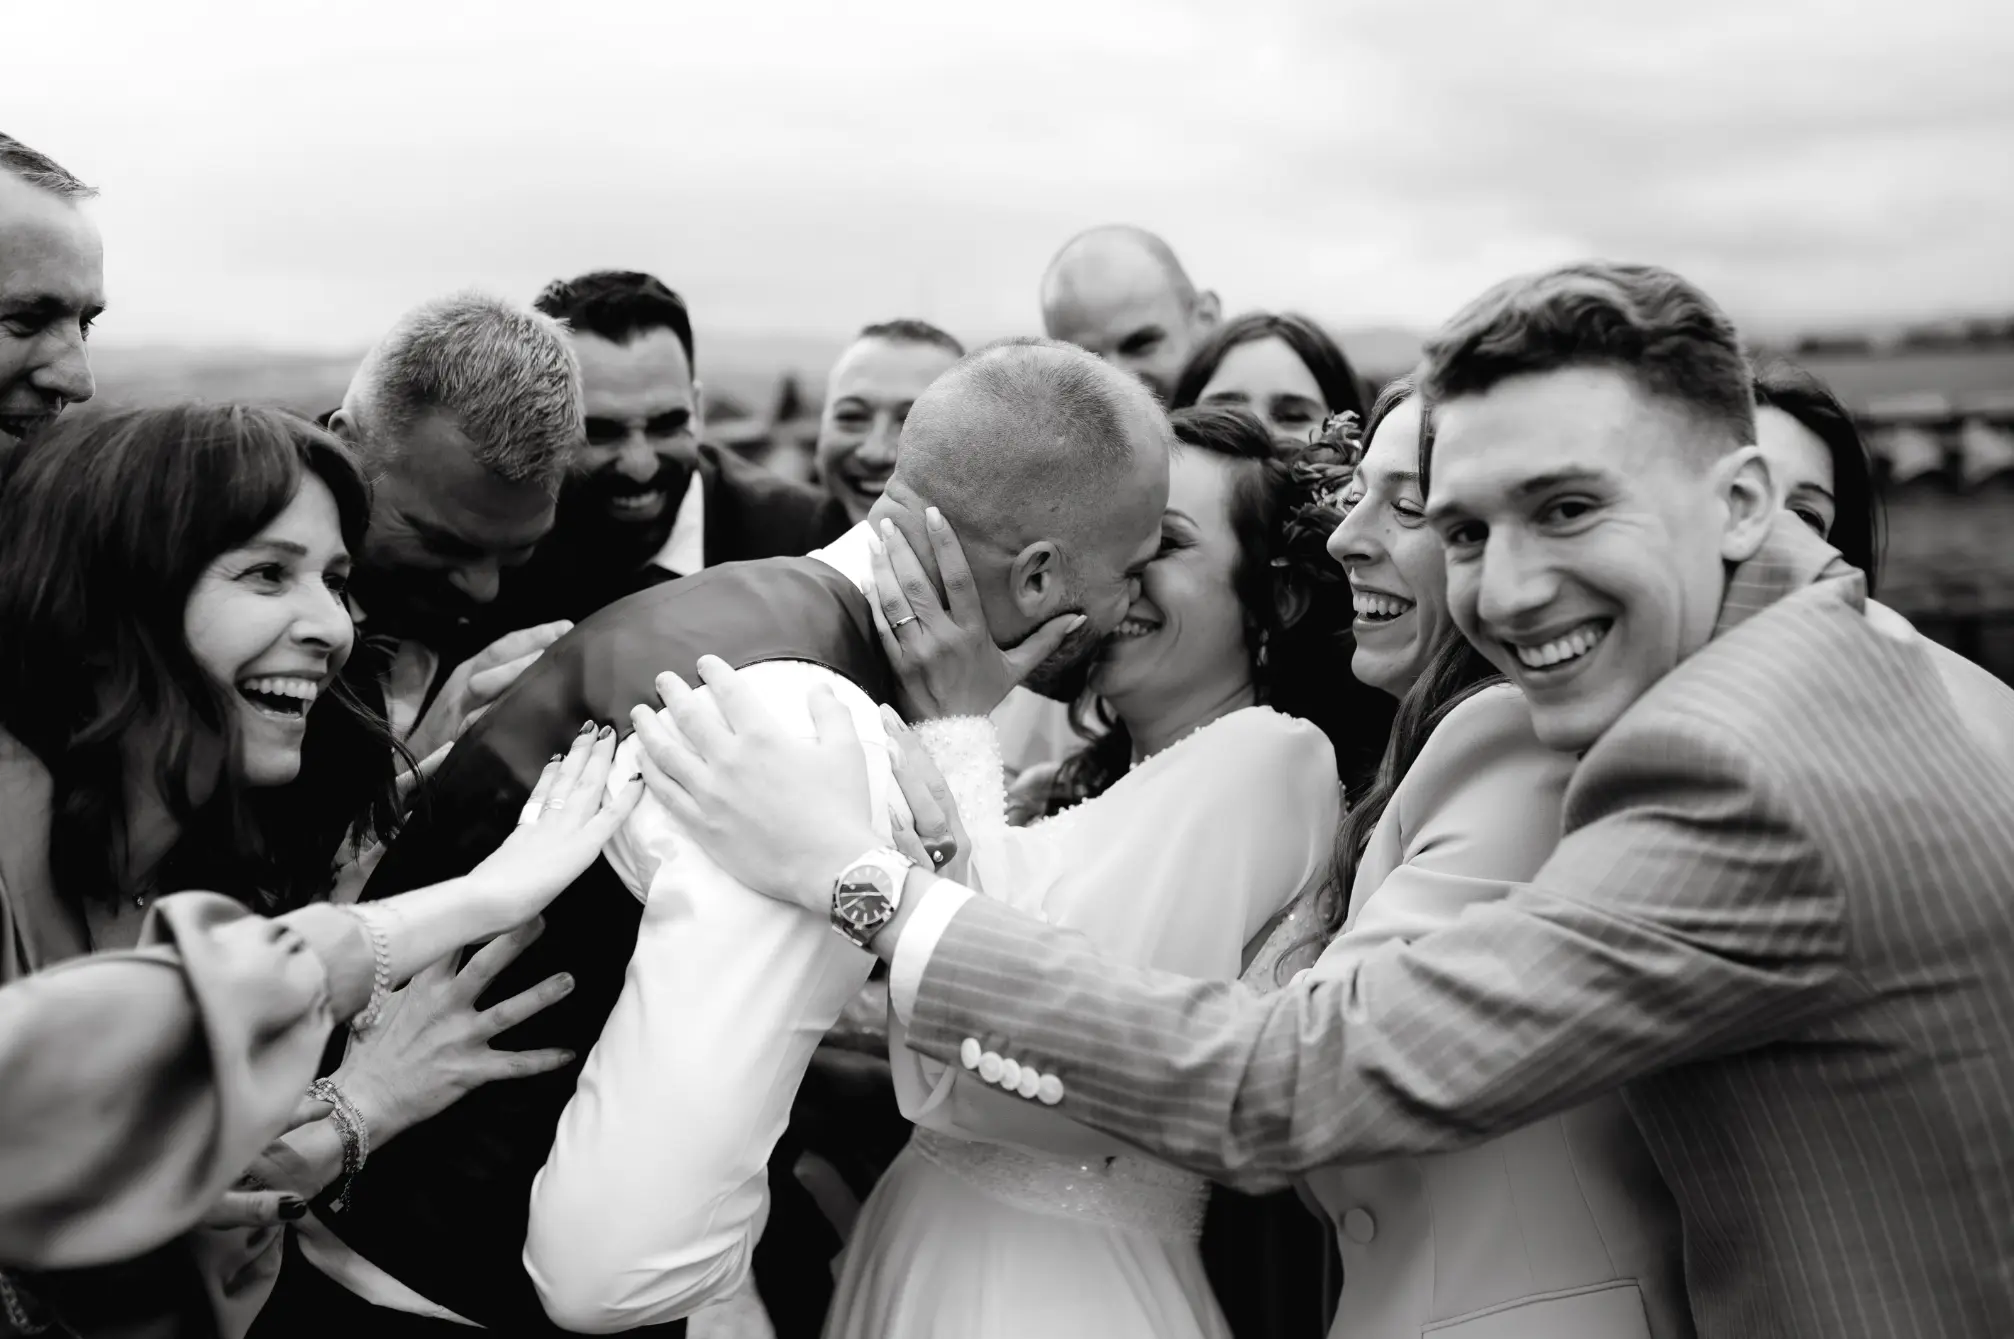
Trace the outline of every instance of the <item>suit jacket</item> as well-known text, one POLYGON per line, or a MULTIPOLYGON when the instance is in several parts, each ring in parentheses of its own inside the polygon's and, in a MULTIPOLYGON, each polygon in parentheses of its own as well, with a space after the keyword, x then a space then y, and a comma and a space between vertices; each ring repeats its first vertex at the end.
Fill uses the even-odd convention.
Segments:
MULTIPOLYGON (((1362 955, 1342 975, 1312 976, 1264 999, 1231 984, 1180 981, 1102 961, 1083 941, 976 898, 959 910, 925 963, 910 1044, 948 1062, 968 1037, 1061 1080, 1065 1112, 1185 1166, 1259 1185, 1314 1168, 1461 1149, 1620 1087, 1681 1209, 1688 1288, 1700 1334, 1718 1339, 2014 1335, 2014 810, 2014 764, 1985 744, 1918 638, 1881 631, 1865 616, 1860 576, 1785 516, 1761 553, 1734 573, 1714 639, 1662 679, 1587 753, 1567 793, 1564 840, 1530 883, 1434 932, 1362 955)), ((1994 715, 2014 714, 2014 692, 2000 693, 1994 715)))
MULTIPOLYGON (((1459 1339, 1472 1330, 1555 1339, 1687 1339, 1694 1333, 1682 1279, 1677 1209, 1619 1095, 1611 1093, 1471 1148, 1313 1172, 1308 1186, 1335 1223, 1345 1282, 1334 1333, 1347 1339, 1417 1339, 1431 1325, 1435 1339, 1459 1339)), ((1356 871, 1349 920, 1313 969, 1316 975, 1346 975, 1354 958, 1455 923, 1467 909, 1501 897, 1541 869, 1559 841, 1564 797, 1575 761, 1542 745, 1518 689, 1502 683, 1478 692, 1448 713, 1396 789, 1356 871)))
MULTIPOLYGON (((698 464, 688 486, 702 489, 704 567, 766 558, 802 556, 830 542, 850 528, 842 507, 821 490, 776 475, 727 450, 703 442, 698 449, 698 464)), ((527 564, 506 573, 499 599, 481 621, 483 644, 510 631, 558 619, 579 621, 620 598, 674 578, 673 572, 650 565, 614 571, 572 551, 562 528, 547 538, 527 564)))
MULTIPOLYGON (((549 755, 566 747, 585 719, 625 723, 630 706, 655 702, 654 676, 667 668, 690 676, 700 654, 715 654, 736 664, 781 659, 818 663, 852 680, 877 701, 887 701, 890 686, 866 601, 844 576, 816 560, 791 558, 728 565, 638 593, 600 612, 553 645, 456 744, 362 895, 368 901, 465 874, 507 836, 549 755)), ((542 1166, 584 1060, 617 1002, 642 910, 605 862, 598 862, 547 909, 545 933, 502 973, 480 1002, 487 1005, 524 990, 557 971, 571 971, 577 984, 572 995, 497 1039, 507 1049, 566 1047, 582 1059, 553 1074, 486 1085, 372 1155, 347 1212, 322 1216, 348 1247, 423 1296, 473 1321, 517 1333, 548 1331, 536 1290, 522 1267, 532 1179, 542 1166)))

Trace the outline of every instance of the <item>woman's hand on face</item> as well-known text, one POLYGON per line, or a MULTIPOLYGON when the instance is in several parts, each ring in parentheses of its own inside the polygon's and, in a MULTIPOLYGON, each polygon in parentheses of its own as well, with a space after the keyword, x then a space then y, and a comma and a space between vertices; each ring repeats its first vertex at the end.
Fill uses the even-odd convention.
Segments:
POLYGON ((884 706, 881 713, 891 741, 893 773, 908 805, 911 817, 905 822, 895 815, 894 833, 896 845, 918 865, 956 883, 969 884, 970 841, 954 797, 941 772, 921 742, 892 710, 884 706))
POLYGON ((591 865, 644 792, 641 780, 633 781, 614 798, 605 798, 605 787, 617 746, 614 728, 587 722, 564 755, 556 755, 543 770, 520 815, 518 826, 468 877, 481 887, 501 918, 495 924, 515 926, 533 918, 591 865))
POLYGON ((1065 614, 1052 619, 1011 650, 1000 650, 988 628, 974 578, 957 537, 935 507, 926 509, 925 522, 946 600, 939 602, 936 589, 899 528, 886 519, 870 537, 877 597, 870 603, 883 649, 900 682, 906 717, 916 721, 987 715, 1084 622, 1084 614, 1065 614))
POLYGON ((707 656, 698 662, 705 689, 696 691, 673 673, 660 675, 656 686, 668 710, 660 714, 641 706, 632 709, 646 786, 715 861, 737 880, 777 900, 796 903, 824 917, 829 911, 831 882, 854 858, 883 843, 871 819, 865 757, 849 712, 823 683, 810 690, 809 707, 817 737, 808 740, 787 730, 725 662, 707 656))
POLYGON ((490 1040, 564 998, 573 988, 572 977, 561 973, 484 1010, 475 1003, 503 969, 540 935, 544 922, 535 920, 489 942, 457 973, 453 968, 454 953, 425 969, 387 999, 382 1018, 353 1043, 334 1080, 368 1121, 373 1145, 444 1110, 463 1095, 493 1080, 527 1077, 561 1068, 573 1059, 572 1052, 556 1049, 517 1051, 492 1049, 490 1040))

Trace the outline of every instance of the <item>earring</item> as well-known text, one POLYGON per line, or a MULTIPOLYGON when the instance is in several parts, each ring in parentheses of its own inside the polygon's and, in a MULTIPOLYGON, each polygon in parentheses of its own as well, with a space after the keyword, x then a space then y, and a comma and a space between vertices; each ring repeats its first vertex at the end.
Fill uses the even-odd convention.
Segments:
POLYGON ((1256 664, 1262 670, 1267 667, 1269 659, 1268 645, 1270 634, 1269 630, 1262 631, 1256 658, 1256 664))

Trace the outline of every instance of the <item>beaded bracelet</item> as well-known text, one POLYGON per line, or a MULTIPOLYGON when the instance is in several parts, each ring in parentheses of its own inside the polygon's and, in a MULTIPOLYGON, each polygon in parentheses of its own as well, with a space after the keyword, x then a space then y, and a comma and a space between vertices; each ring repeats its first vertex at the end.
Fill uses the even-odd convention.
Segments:
POLYGON ((381 1015, 391 987, 389 948, 384 934, 376 919, 362 907, 354 904, 341 904, 336 908, 355 919, 368 937, 373 957, 373 978, 371 992, 365 1007, 350 1022, 352 1032, 361 1034, 375 1024, 381 1015))
POLYGON ((339 1213, 348 1207, 355 1177, 363 1169, 369 1153, 369 1128, 361 1113, 329 1077, 316 1079, 308 1090, 308 1095, 327 1104, 331 1107, 330 1117, 337 1127, 343 1150, 340 1188, 330 1202, 331 1209, 339 1213))

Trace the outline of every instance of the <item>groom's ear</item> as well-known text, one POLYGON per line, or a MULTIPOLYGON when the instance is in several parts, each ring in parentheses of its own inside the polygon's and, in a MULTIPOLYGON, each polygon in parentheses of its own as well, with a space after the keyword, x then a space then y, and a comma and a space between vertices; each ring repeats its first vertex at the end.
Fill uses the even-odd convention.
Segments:
POLYGON ((1052 540, 1039 540, 1026 545, 1012 560, 1009 576, 1009 592, 1015 608, 1023 617, 1032 622, 1044 621, 1060 610, 1064 600, 1063 559, 1060 549, 1052 540))

